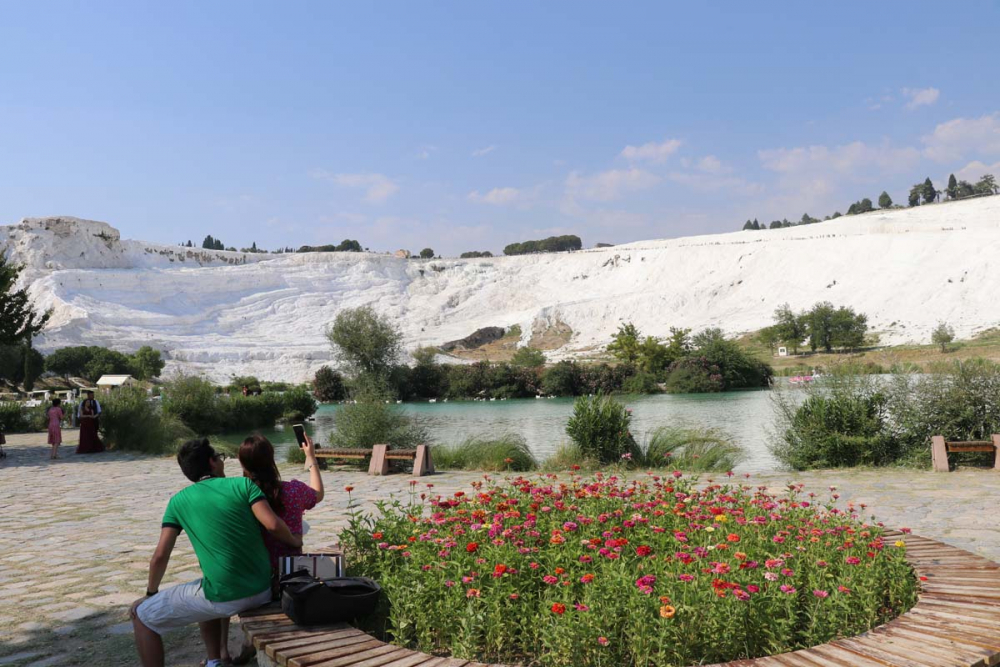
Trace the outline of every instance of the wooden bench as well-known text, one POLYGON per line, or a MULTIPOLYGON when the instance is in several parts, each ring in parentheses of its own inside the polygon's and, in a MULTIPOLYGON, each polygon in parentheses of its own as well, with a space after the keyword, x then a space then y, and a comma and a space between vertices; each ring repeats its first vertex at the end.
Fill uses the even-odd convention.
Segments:
POLYGON ((390 450, 386 444, 379 444, 370 448, 320 449, 316 450, 316 458, 341 458, 362 460, 370 456, 369 475, 386 475, 389 471, 389 461, 396 460, 413 461, 413 476, 423 476, 435 472, 432 458, 430 445, 419 445, 414 449, 400 449, 390 450))
MULTIPOLYGON (((1000 664, 1000 564, 955 547, 921 537, 886 530, 886 543, 902 540, 906 543, 906 558, 921 579, 918 601, 912 609, 886 624, 855 637, 838 639, 823 645, 775 656, 729 662, 711 667, 985 667, 1000 664)), ((298 628, 273 605, 240 615, 240 620, 247 637, 257 648, 260 667, 475 667, 483 664, 453 658, 437 657, 386 644, 348 625, 334 625, 315 628, 298 628)))
POLYGON ((932 449, 932 464, 934 472, 948 472, 950 468, 947 455, 951 453, 979 452, 994 453, 994 470, 1000 470, 1000 435, 992 434, 990 441, 946 441, 943 436, 937 435, 931 437, 932 449))

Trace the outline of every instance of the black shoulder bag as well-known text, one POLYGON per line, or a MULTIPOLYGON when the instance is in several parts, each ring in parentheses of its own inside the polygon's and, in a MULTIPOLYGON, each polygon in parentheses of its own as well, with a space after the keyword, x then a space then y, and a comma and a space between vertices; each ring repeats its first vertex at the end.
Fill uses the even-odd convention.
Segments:
POLYGON ((280 580, 282 610, 292 621, 301 626, 323 625, 347 621, 371 614, 377 605, 381 589, 374 580, 364 577, 348 577, 322 580, 314 578, 305 569, 282 576, 280 580))

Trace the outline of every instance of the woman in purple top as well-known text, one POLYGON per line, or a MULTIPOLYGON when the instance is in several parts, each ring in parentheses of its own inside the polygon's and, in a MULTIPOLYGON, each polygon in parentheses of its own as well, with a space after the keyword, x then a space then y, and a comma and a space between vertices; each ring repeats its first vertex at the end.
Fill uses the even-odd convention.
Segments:
MULTIPOLYGON (((287 525, 292 534, 301 536, 303 532, 303 513, 322 501, 324 495, 324 486, 311 439, 307 436, 302 448, 306 457, 306 469, 311 474, 308 484, 298 480, 282 481, 274 457, 274 448, 268 439, 261 435, 252 435, 244 440, 239 450, 238 458, 243 468, 243 474, 254 482, 265 495, 271 508, 287 525)), ((292 548, 272 538, 266 531, 261 531, 270 559, 272 576, 276 582, 278 559, 282 556, 302 554, 301 548, 292 548)), ((222 625, 223 662, 230 662, 227 644, 229 623, 227 618, 222 625)), ((249 659, 250 653, 245 649, 233 664, 242 664, 249 659)))

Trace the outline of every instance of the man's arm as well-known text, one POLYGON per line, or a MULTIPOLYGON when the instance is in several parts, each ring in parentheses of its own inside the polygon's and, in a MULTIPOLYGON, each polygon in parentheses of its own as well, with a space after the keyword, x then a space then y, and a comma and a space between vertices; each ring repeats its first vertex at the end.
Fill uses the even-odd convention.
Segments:
MULTIPOLYGON (((173 548, 180 531, 175 526, 163 526, 158 544, 150 561, 147 588, 147 593, 157 593, 161 582, 165 574, 173 548)), ((147 599, 148 595, 135 601, 130 608, 129 614, 131 618, 135 618, 138 606, 147 599)))
POLYGON ((157 592, 160 584, 165 574, 173 548, 180 531, 176 527, 170 526, 164 526, 161 530, 159 542, 150 561, 147 589, 148 592, 157 592))
POLYGON ((302 544, 302 540, 301 536, 293 535, 283 520, 275 514, 266 501, 262 500, 255 502, 251 505, 252 510, 256 519, 274 538, 285 544, 295 548, 301 548, 302 544))

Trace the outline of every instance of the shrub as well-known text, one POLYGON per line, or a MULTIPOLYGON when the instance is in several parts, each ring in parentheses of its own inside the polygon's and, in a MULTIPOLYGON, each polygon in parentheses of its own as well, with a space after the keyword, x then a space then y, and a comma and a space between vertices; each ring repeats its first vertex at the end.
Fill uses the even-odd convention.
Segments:
POLYGON ((624 381, 621 386, 621 392, 628 394, 652 394, 660 392, 660 388, 653 374, 643 371, 639 371, 624 381))
POLYGON ((313 390, 315 398, 322 402, 330 402, 339 401, 345 399, 347 395, 346 386, 342 375, 328 366, 323 366, 316 372, 313 382, 313 390))
POLYGON ((229 431, 240 431, 272 427, 286 412, 286 402, 283 395, 272 393, 246 396, 238 395, 223 395, 216 398, 214 402, 214 407, 217 414, 217 425, 211 430, 203 431, 199 433, 213 433, 229 431))
POLYGON ((289 390, 280 395, 283 401, 283 419, 291 421, 301 421, 315 414, 317 407, 316 401, 311 392, 304 387, 300 386, 289 390))
POLYGON ((425 429, 393 404, 388 404, 376 398, 370 398, 356 402, 340 406, 333 416, 334 428, 331 438, 331 446, 335 448, 357 447, 362 448, 370 448, 376 444, 386 444, 393 448, 412 448, 427 441, 428 437, 425 429))
POLYGON ((900 454, 897 440, 888 432, 888 396, 871 376, 855 374, 854 369, 839 369, 826 378, 823 386, 808 389, 809 394, 801 406, 796 406, 788 394, 776 393, 774 397, 778 412, 778 439, 771 449, 778 460, 795 470, 863 465, 885 465, 896 461, 900 454))
POLYGON ((141 452, 148 454, 171 454, 183 440, 193 437, 194 433, 174 416, 165 414, 153 402, 149 401, 143 390, 123 388, 102 399, 102 412, 100 422, 100 430, 105 441, 112 449, 141 452))
POLYGON ((506 433, 496 437, 479 436, 469 437, 457 446, 434 449, 434 460, 436 468, 458 470, 477 470, 494 472, 507 471, 526 471, 535 470, 538 466, 536 459, 529 449, 523 437, 517 434, 506 433))
POLYGON ((566 433, 580 449, 584 456, 597 459, 604 464, 618 462, 624 457, 631 457, 639 453, 637 445, 630 431, 631 411, 610 396, 601 394, 591 397, 579 397, 574 404, 574 411, 567 424, 566 433))
POLYGON ((32 431, 34 426, 30 411, 23 407, 20 403, 14 402, 4 402, 0 404, 0 432, 7 433, 24 433, 32 431))
MULTIPOLYGON (((1000 363, 982 359, 933 364, 925 375, 914 377, 896 376, 891 386, 892 433, 898 442, 901 458, 922 467, 930 465, 930 436, 941 434, 948 440, 990 440, 991 434, 1000 432, 1000 363)), ((992 463, 992 454, 980 455, 968 454, 952 458, 960 462, 992 463)))
POLYGON ((574 396, 579 393, 580 379, 580 367, 575 361, 564 360, 553 365, 544 372, 541 378, 541 391, 548 395, 561 396, 574 396))
POLYGON ((515 366, 519 366, 533 368, 544 366, 546 359, 543 351, 529 346, 518 348, 510 362, 515 366))
POLYGON ((674 427, 659 427, 653 431, 646 444, 644 455, 648 466, 655 467, 668 467, 688 472, 722 472, 731 471, 743 457, 742 449, 728 440, 724 435, 716 430, 674 427))
POLYGON ((216 407, 216 391, 214 386, 206 380, 195 376, 180 376, 165 385, 163 390, 162 407, 164 414, 178 419, 197 434, 207 434, 222 431, 222 423, 216 407))
POLYGON ((705 358, 685 358, 675 362, 670 366, 665 384, 666 393, 712 393, 722 391, 724 387, 721 371, 718 366, 711 365, 705 358))
POLYGON ((854 513, 834 507, 835 500, 807 502, 794 491, 772 494, 747 486, 697 485, 683 477, 626 479, 600 476, 570 484, 548 479, 518 479, 476 485, 475 489, 406 504, 383 502, 374 516, 353 515, 339 542, 350 551, 349 572, 378 579, 386 597, 385 616, 374 620, 397 645, 465 660, 570 667, 713 664, 792 651, 868 630, 907 610, 916 600, 917 583, 900 547, 890 543, 880 527, 863 524, 854 513))

